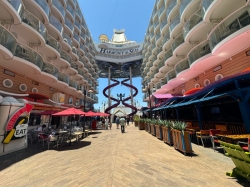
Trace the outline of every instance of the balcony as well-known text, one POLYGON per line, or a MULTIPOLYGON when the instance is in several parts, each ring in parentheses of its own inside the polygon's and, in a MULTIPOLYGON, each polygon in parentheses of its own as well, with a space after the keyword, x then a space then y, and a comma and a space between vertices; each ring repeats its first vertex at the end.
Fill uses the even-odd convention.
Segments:
POLYGON ((47 44, 56 50, 60 53, 61 51, 61 46, 57 40, 56 39, 49 35, 47 35, 46 44, 47 44))
POLYGON ((22 9, 19 14, 20 14, 20 16, 23 22, 25 23, 34 29, 39 33, 43 36, 42 37, 46 40, 46 36, 47 32, 46 28, 41 21, 32 14, 24 9, 23 7, 22 9))
POLYGON ((71 31, 72 32, 74 27, 73 23, 66 17, 65 18, 65 23, 71 31))
POLYGON ((177 1, 176 0, 172 0, 170 4, 168 5, 166 13, 166 17, 168 17, 173 8, 177 5, 177 1))
POLYGON ((63 33, 62 37, 63 35, 63 41, 64 41, 70 45, 71 47, 72 45, 72 40, 71 39, 67 34, 63 33))
POLYGON ((81 36, 84 41, 86 40, 86 35, 83 33, 81 33, 81 36))
MULTIPOLYGON (((59 0, 52 0, 52 6, 53 4, 62 15, 64 19, 66 12, 65 14, 65 10, 63 6, 59 0)), ((40 0, 36 0, 38 1, 40 0)))
POLYGON ((166 16, 163 21, 162 19, 162 21, 160 27, 161 31, 165 26, 166 25, 168 24, 168 20, 166 16))
POLYGON ((43 62, 43 65, 41 70, 44 72, 54 76, 54 77, 58 78, 58 72, 59 72, 58 68, 53 65, 48 63, 49 62, 43 62))
POLYGON ((156 36, 156 42, 161 36, 158 32, 156 36))
POLYGON ((23 45, 18 43, 16 46, 14 54, 16 56, 30 62, 35 65, 41 69, 42 69, 43 65, 43 59, 41 55, 37 52, 27 46, 23 45))
POLYGON ((176 75, 177 75, 181 72, 189 68, 189 64, 188 59, 185 59, 181 61, 175 66, 176 75))
POLYGON ((58 72, 58 80, 65 83, 69 85, 69 76, 60 72, 58 72))
POLYGON ((190 51, 190 53, 188 55, 189 64, 191 67, 191 63, 192 65, 194 61, 195 62, 198 59, 212 52, 211 51, 211 50, 209 46, 209 42, 208 41, 204 41, 206 42, 203 42, 190 51))
POLYGON ((173 42, 172 45, 172 49, 173 51, 179 46, 183 43, 184 43, 184 38, 182 33, 178 36, 177 37, 173 42))
POLYGON ((61 53, 61 58, 65 60, 70 63, 71 59, 71 56, 66 52, 62 50, 61 53))
POLYGON ((17 12, 19 13, 19 12, 22 7, 22 1, 20 0, 16 0, 12 1, 14 0, 10 1, 8 0, 8 1, 17 12))
POLYGON ((80 18, 82 17, 81 10, 78 8, 76 8, 76 12, 80 18))
POLYGON ((7 48, 13 55, 16 49, 16 46, 17 42, 15 37, 6 29, 2 26, 0 24, 0 44, 6 48, 7 48))
POLYGON ((209 7, 213 2, 215 0, 202 0, 201 6, 202 8, 201 12, 202 14, 202 18, 204 18, 206 12, 209 7))
POLYGON ((74 39, 79 42, 80 41, 80 37, 74 32, 74 39))
POLYGON ((78 70, 78 65, 73 61, 71 61, 70 64, 73 69, 78 70))
POLYGON ((49 17, 50 9, 50 8, 46 0, 35 0, 36 3, 43 9, 47 16, 48 17, 49 17))
POLYGON ((69 82, 69 86, 76 89, 77 91, 77 82, 73 80, 70 79, 69 82))
POLYGON ((75 17, 75 13, 73 8, 68 2, 66 8, 72 16, 74 19, 75 17))
POLYGON ((159 18, 165 9, 165 3, 163 3, 163 5, 159 8, 158 12, 158 16, 159 18))
POLYGON ((80 30, 81 26, 80 21, 79 23, 76 19, 75 21, 75 24, 78 29, 80 30))
POLYGON ((185 9, 191 1, 189 0, 182 0, 182 2, 179 9, 180 15, 182 15, 185 9))
POLYGON ((174 68, 173 70, 172 70, 168 72, 166 78, 168 83, 172 78, 173 80, 176 76, 176 73, 174 68))
POLYGON ((170 33, 168 33, 170 32, 166 33, 163 39, 162 45, 163 44, 164 45, 170 38, 170 33))
POLYGON ((180 15, 178 14, 172 21, 170 24, 170 32, 172 32, 175 27, 180 23, 180 15))
POLYGON ((210 41, 209 42, 211 50, 219 43, 226 38, 239 30, 249 25, 250 25, 250 13, 249 15, 250 10, 250 6, 248 6, 240 9, 227 17, 222 21, 213 29, 208 37, 210 41))
POLYGON ((55 27, 61 34, 62 32, 62 27, 63 29, 62 25, 58 19, 51 14, 50 13, 49 19, 49 23, 55 27))
POLYGON ((198 23, 202 21, 202 17, 201 10, 199 10, 196 12, 188 19, 183 28, 183 32, 184 38, 186 37, 190 30, 198 24, 198 23))
POLYGON ((161 60, 157 67, 159 68, 157 69, 159 69, 165 65, 163 60, 161 60))
POLYGON ((154 28, 156 28, 159 24, 159 20, 157 19, 154 23, 154 28))

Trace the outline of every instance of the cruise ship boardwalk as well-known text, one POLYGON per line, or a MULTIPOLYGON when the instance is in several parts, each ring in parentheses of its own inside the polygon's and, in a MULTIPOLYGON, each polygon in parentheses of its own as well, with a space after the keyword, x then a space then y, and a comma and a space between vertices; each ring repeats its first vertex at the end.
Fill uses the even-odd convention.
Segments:
POLYGON ((40 145, 34 144, 25 150, 0 157, 0 187, 21 186, 88 186, 99 187, 106 186, 127 187, 132 186, 137 187, 156 186, 165 187, 169 186, 178 187, 193 186, 191 187, 202 186, 221 187, 228 186, 232 187, 243 186, 250 186, 247 180, 230 178, 225 175, 225 171, 231 171, 234 166, 231 160, 222 154, 215 152, 210 148, 203 148, 202 146, 192 145, 196 156, 186 156, 144 131, 140 131, 132 125, 126 127, 126 133, 122 134, 119 129, 114 128, 111 130, 99 130, 95 132, 79 142, 71 146, 62 146, 57 149, 47 150, 40 145))

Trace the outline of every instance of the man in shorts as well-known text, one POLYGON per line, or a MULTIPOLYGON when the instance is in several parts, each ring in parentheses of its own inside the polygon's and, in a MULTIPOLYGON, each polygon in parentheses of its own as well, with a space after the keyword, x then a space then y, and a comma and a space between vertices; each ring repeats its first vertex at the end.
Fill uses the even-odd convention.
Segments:
POLYGON ((120 122, 121 129, 121 133, 125 133, 125 121, 126 121, 124 117, 121 117, 120 122))
POLYGON ((120 120, 118 116, 116 119, 117 130, 119 128, 120 120))

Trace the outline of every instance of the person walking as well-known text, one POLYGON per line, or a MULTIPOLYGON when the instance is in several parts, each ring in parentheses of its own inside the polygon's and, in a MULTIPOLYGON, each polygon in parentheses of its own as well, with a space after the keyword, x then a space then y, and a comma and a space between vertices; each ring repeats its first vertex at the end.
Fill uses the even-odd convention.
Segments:
POLYGON ((120 120, 118 116, 116 119, 117 130, 119 128, 120 120))
POLYGON ((125 133, 125 121, 126 121, 124 117, 121 117, 120 119, 121 133, 125 133))
POLYGON ((128 126, 129 126, 130 118, 128 115, 126 119, 127 125, 128 126))
POLYGON ((107 118, 106 116, 105 123, 105 130, 108 130, 109 122, 108 116, 107 118))

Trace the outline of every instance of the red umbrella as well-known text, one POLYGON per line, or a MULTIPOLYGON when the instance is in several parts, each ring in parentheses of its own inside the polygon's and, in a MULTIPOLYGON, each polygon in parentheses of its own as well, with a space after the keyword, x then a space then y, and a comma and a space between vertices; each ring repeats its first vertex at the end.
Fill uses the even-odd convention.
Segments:
POLYGON ((44 111, 38 114, 41 115, 51 115, 57 113, 59 111, 51 110, 48 110, 44 111))
POLYGON ((110 116, 110 114, 99 112, 95 114, 98 116, 110 116))
POLYGON ((98 116, 98 113, 92 112, 94 111, 90 111, 88 112, 87 112, 85 116, 98 116))
POLYGON ((62 116, 77 115, 86 115, 86 113, 78 109, 73 108, 69 108, 69 109, 64 110, 60 112, 53 114, 51 115, 56 116, 62 116))

